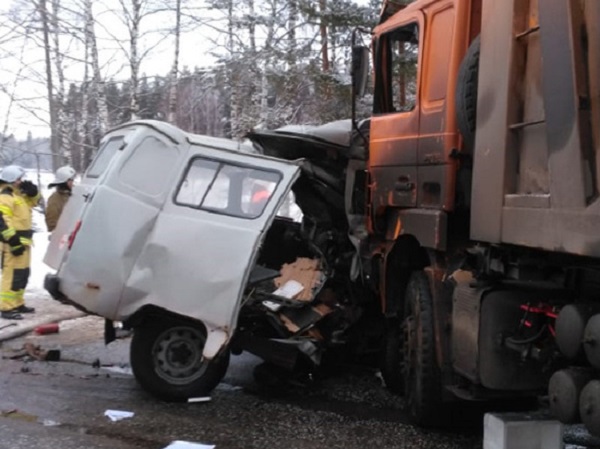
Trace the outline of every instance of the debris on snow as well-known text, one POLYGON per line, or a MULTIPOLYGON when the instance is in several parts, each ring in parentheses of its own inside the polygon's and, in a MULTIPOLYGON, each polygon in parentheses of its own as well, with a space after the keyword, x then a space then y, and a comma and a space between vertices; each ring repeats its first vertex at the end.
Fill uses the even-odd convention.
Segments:
POLYGON ((111 410, 110 409, 105 411, 104 415, 108 417, 111 421, 115 422, 124 419, 128 418, 132 418, 134 415, 134 413, 129 411, 111 410))
POLYGON ((200 397, 188 398, 188 403, 194 403, 209 402, 213 399, 209 396, 205 396, 207 397, 200 397))
POLYGON ((217 446, 213 445, 208 445, 200 443, 196 443, 184 441, 174 441, 169 445, 163 449, 213 449, 217 446))

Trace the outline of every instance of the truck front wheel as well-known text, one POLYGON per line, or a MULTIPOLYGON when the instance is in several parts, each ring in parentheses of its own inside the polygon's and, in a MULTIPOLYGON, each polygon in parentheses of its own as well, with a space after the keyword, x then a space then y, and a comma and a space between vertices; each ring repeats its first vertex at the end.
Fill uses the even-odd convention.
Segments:
POLYGON ((130 358, 132 370, 136 379, 145 390, 162 400, 175 402, 185 401, 189 398, 207 395, 220 381, 225 375, 229 362, 229 352, 226 350, 210 361, 204 359, 202 354, 206 338, 206 333, 203 327, 182 321, 168 321, 163 323, 149 324, 135 328, 130 347, 130 358))
POLYGON ((404 318, 401 325, 401 336, 402 352, 401 363, 405 397, 405 408, 412 422, 421 425, 431 425, 437 422, 441 400, 441 387, 440 372, 436 363, 435 340, 433 321, 433 304, 427 277, 423 271, 413 271, 411 275, 407 286, 404 307, 404 318))

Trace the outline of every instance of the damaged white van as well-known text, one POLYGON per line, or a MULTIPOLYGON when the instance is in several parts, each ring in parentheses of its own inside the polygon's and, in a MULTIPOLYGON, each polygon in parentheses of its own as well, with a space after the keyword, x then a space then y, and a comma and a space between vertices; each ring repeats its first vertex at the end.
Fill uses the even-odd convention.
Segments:
MULTIPOLYGON (((133 330, 130 355, 133 372, 141 386, 163 400, 178 401, 210 392, 225 374, 231 352, 249 351, 278 366, 291 370, 300 364, 318 365, 326 349, 348 343, 351 328, 373 303, 361 287, 356 248, 349 227, 349 205, 344 201, 345 191, 353 185, 347 176, 349 155, 340 154, 331 160, 331 171, 321 170, 302 154, 303 141, 267 133, 254 135, 255 147, 228 140, 190 134, 160 121, 137 121, 113 129, 102 139, 97 155, 75 189, 51 238, 45 262, 57 272, 46 277, 45 287, 55 298, 107 319, 107 341, 111 340, 111 321, 120 321, 133 330), (287 200, 292 190, 302 213, 298 221, 277 214, 290 207, 287 200), (276 153, 277 146, 284 154, 282 159, 256 154, 256 147, 263 153, 276 153)), ((320 157, 314 145, 309 145, 316 158, 324 161, 339 144, 323 141, 320 157)))

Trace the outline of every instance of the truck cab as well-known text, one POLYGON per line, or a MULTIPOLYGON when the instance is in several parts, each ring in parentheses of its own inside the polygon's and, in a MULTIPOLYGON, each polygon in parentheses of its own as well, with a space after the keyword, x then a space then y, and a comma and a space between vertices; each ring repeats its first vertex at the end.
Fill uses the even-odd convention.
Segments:
POLYGON ((385 1, 372 37, 374 107, 370 126, 367 195, 368 244, 364 245, 363 256, 373 268, 388 329, 386 355, 383 370, 387 384, 406 395, 407 407, 415 423, 435 422, 443 400, 503 398, 509 400, 549 393, 554 399, 550 408, 564 422, 583 421, 592 433, 600 434, 597 411, 600 401, 596 356, 591 347, 596 335, 599 291, 596 287, 600 219, 597 192, 597 149, 600 112, 598 70, 600 8, 592 1, 418 0, 404 6, 385 1), (587 371, 583 378, 574 367, 581 363, 587 371))

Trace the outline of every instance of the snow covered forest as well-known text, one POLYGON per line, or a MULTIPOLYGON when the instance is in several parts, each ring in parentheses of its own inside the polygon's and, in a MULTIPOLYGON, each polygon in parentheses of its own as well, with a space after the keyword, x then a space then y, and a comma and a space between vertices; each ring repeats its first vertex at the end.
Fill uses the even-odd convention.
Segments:
MULTIPOLYGON (((369 29, 376 25, 381 0, 361 0, 361 4, 348 0, 142 0, 4 0, 0 10, 0 164, 18 162, 32 167, 53 168, 69 162, 80 172, 87 166, 102 135, 109 128, 133 119, 146 118, 168 121, 190 132, 238 138, 255 127, 274 128, 287 124, 317 124, 349 117, 351 109, 350 79, 351 31, 358 26, 369 29), (29 132, 28 139, 22 138, 23 130, 29 132), (36 139, 40 132, 48 139, 36 139)), ((369 115, 367 99, 358 114, 369 115)), ((362 43, 368 45, 368 34, 362 43)))

